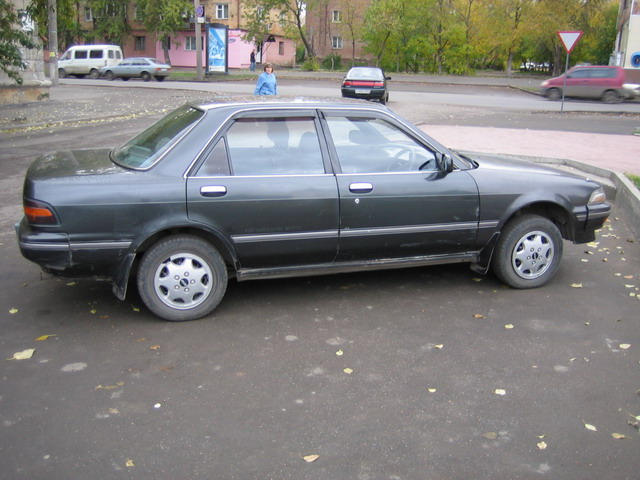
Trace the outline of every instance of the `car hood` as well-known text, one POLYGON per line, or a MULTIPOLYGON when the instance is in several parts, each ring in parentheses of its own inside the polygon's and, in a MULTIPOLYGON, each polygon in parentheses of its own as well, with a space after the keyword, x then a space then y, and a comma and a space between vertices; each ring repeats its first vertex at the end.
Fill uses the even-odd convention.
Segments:
POLYGON ((514 158, 509 158, 491 155, 473 154, 464 154, 465 157, 473 160, 478 164, 478 168, 484 170, 492 170, 524 174, 538 174, 579 178, 583 178, 578 175, 545 165, 540 164, 525 160, 514 158))
POLYGON ((27 173, 27 178, 34 180, 41 180, 65 177, 74 177, 92 175, 99 175, 121 173, 128 171, 110 161, 110 149, 88 149, 86 150, 72 150, 51 152, 43 155, 33 162, 27 173))

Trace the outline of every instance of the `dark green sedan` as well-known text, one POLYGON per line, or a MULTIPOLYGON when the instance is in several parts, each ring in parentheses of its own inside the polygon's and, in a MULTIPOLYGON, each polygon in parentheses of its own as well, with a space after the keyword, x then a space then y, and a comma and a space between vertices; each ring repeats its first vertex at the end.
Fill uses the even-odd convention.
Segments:
POLYGON ((184 105, 125 143, 111 150, 74 150, 49 153, 36 160, 27 171, 24 187, 24 217, 16 227, 21 253, 51 275, 111 279, 116 296, 124 300, 129 279, 135 277, 141 298, 152 312, 169 321, 193 320, 211 313, 223 298, 229 277, 245 280, 468 262, 476 273, 490 270, 513 289, 544 286, 559 271, 564 239, 578 243, 591 241, 611 211, 601 186, 591 181, 532 163, 492 158, 472 158, 449 150, 382 105, 347 100, 250 98, 184 105))

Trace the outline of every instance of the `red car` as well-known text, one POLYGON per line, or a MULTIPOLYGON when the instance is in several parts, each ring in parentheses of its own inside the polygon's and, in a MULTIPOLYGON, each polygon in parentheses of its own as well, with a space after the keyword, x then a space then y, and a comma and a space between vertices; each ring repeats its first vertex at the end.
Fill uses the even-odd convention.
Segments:
POLYGON ((576 97, 596 99, 600 99, 606 103, 618 103, 635 97, 635 93, 624 86, 625 82, 624 70, 620 67, 614 66, 600 66, 587 65, 574 67, 567 72, 565 85, 565 75, 545 80, 541 85, 541 93, 546 97, 552 100, 560 100, 563 95, 563 87, 565 97, 576 97))

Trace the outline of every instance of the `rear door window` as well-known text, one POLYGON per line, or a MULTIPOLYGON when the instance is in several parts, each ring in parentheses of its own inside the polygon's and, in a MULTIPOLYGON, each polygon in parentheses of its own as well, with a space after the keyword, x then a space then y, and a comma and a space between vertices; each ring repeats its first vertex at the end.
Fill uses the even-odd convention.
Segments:
POLYGON ((102 59, 103 57, 103 50, 99 49, 101 50, 90 50, 90 58, 93 59, 102 59))

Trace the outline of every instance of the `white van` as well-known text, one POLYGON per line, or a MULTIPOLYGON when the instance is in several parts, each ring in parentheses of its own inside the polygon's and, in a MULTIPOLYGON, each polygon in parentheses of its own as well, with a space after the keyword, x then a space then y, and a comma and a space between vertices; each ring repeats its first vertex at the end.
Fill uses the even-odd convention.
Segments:
POLYGON ((123 54, 120 46, 110 45, 83 45, 70 47, 58 61, 58 70, 59 78, 64 78, 68 75, 74 75, 81 78, 88 74, 93 78, 99 78, 99 71, 100 67, 115 65, 121 62, 123 58, 123 54))

